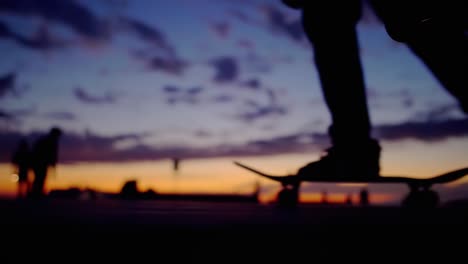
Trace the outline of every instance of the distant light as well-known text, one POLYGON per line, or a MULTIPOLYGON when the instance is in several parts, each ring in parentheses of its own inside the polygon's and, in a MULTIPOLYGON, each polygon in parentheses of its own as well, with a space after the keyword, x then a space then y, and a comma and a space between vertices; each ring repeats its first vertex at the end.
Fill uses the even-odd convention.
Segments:
POLYGON ((11 177, 12 182, 16 182, 15 183, 19 181, 19 176, 16 174, 12 174, 11 177))

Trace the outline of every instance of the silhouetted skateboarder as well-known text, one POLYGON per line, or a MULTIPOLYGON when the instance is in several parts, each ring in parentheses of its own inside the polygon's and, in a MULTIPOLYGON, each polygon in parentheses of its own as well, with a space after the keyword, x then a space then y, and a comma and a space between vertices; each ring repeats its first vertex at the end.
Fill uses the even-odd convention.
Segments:
MULTIPOLYGON (((301 10, 304 30, 314 49, 315 60, 324 96, 332 118, 332 123, 328 131, 333 145, 320 160, 308 164, 298 172, 326 178, 371 178, 379 177, 380 168, 379 164, 381 148, 376 140, 371 137, 371 128, 365 91, 365 84, 360 60, 356 29, 356 25, 361 17, 362 4, 360 0, 333 1, 282 0, 287 6, 301 10)), ((438 1, 438 5, 421 0, 410 1, 396 0, 376 0, 371 2, 372 6, 385 25, 387 32, 394 40, 406 43, 413 52, 422 59, 445 88, 458 100, 463 111, 468 114, 468 41, 464 32, 468 27, 467 17, 463 10, 468 10, 464 5, 450 1, 438 1)))
POLYGON ((32 154, 32 166, 34 173, 34 180, 32 186, 31 192, 30 194, 31 198, 41 198, 44 194, 44 187, 49 167, 55 167, 57 162, 58 154, 58 142, 60 137, 62 133, 59 128, 52 128, 48 134, 38 139, 35 143, 33 147, 32 154))

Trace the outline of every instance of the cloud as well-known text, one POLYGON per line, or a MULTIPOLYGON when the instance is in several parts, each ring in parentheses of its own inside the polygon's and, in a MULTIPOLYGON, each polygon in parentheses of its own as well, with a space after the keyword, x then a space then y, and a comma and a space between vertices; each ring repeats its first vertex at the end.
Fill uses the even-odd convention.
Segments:
POLYGON ((253 155, 269 155, 289 153, 293 153, 311 151, 318 151, 322 149, 326 143, 322 141, 321 136, 310 133, 294 133, 292 134, 283 136, 275 137, 269 139, 255 140, 249 142, 244 145, 238 146, 230 151, 236 154, 244 155, 248 156, 253 155))
POLYGON ((2 98, 6 96, 8 94, 15 94, 15 86, 16 74, 14 73, 9 73, 3 76, 0 76, 0 98, 2 98))
MULTIPOLYGON (((396 141, 410 138, 429 143, 454 137, 461 137, 468 136, 468 118, 464 119, 450 120, 435 122, 423 122, 419 123, 407 122, 399 124, 392 124, 377 126, 375 128, 379 140, 392 141, 396 141)), ((329 146, 330 142, 328 135, 323 133, 305 132, 300 132, 278 137, 274 137, 269 139, 257 140, 250 142, 244 146, 245 154, 249 152, 261 155, 276 154, 292 152, 315 151, 320 151, 329 146)))
POLYGON ((283 36, 297 43, 304 44, 305 36, 300 16, 297 15, 292 18, 285 12, 282 10, 288 10, 287 8, 281 9, 274 5, 266 4, 259 6, 256 5, 249 8, 254 9, 259 8, 264 17, 259 19, 247 13, 240 10, 230 10, 227 14, 237 20, 249 25, 261 28, 275 34, 283 36))
POLYGON ((244 122, 249 123, 265 118, 270 117, 277 117, 286 115, 288 113, 288 109, 284 106, 280 105, 277 101, 276 93, 273 89, 265 88, 265 91, 267 95, 268 101, 266 104, 261 104, 255 101, 250 100, 246 101, 245 105, 250 109, 241 113, 236 116, 236 118, 244 122))
POLYGON ((261 88, 261 84, 260 80, 256 79, 257 78, 252 78, 242 83, 242 86, 249 88, 253 90, 257 90, 261 88))
POLYGON ((75 121, 78 119, 76 115, 74 113, 66 111, 53 111, 55 112, 50 112, 43 114, 44 117, 50 119, 61 121, 75 121))
MULTIPOLYGON (((175 48, 167 39, 163 32, 156 27, 135 19, 127 17, 119 17, 114 21, 102 19, 98 17, 88 8, 82 5, 78 1, 72 0, 63 1, 61 0, 46 0, 38 2, 34 0, 2 0, 0 3, 0 11, 6 12, 18 15, 40 17, 44 18, 48 22, 56 22, 69 26, 80 36, 88 40, 99 41, 103 41, 108 45, 111 35, 124 32, 130 32, 142 41, 151 44, 148 55, 143 57, 134 54, 138 59, 142 59, 146 66, 154 70, 176 75, 182 74, 189 64, 188 62, 178 56, 175 48)), ((36 34, 31 37, 24 37, 10 30, 6 24, 0 22, 0 37, 12 39, 24 47, 43 51, 66 47, 73 43, 59 39, 52 35, 44 24, 40 27, 36 34)))
POLYGON ((0 119, 8 120, 13 121, 16 123, 21 123, 23 118, 42 118, 59 121, 75 121, 79 119, 74 113, 67 111, 54 111, 42 113, 38 113, 37 107, 29 107, 31 108, 16 109, 10 110, 0 109, 0 119))
POLYGON ((224 39, 228 37, 231 29, 230 25, 228 22, 222 21, 224 22, 215 22, 210 24, 210 27, 211 29, 219 38, 224 39))
POLYGON ((8 38, 14 41, 19 44, 23 47, 34 50, 46 51, 66 47, 69 43, 56 37, 51 34, 46 25, 41 25, 35 34, 29 37, 22 36, 10 30, 8 26, 4 23, 0 21, 0 38, 8 38))
MULTIPOLYGON (((468 136, 468 118, 461 119, 432 120, 418 121, 410 121, 393 124, 385 124, 376 126, 373 128, 374 136, 380 140, 387 141, 398 141, 408 139, 418 140, 423 142, 430 143, 456 137, 463 137, 468 136)), ((326 143, 328 138, 328 134, 314 133, 302 133, 313 137, 316 143, 321 142, 326 143)))
POLYGON ((425 119, 433 121, 434 120, 439 120, 448 119, 453 112, 457 110, 459 110, 459 106, 456 104, 446 104, 436 107, 432 107, 432 109, 425 115, 425 119))
POLYGON ((235 97, 231 95, 227 94, 219 94, 221 95, 217 95, 212 98, 212 102, 217 103, 226 103, 233 102, 235 99, 235 97))
POLYGON ((254 25, 258 24, 259 22, 244 12, 240 10, 230 10, 228 13, 228 15, 242 22, 247 24, 254 25))
POLYGON ((47 25, 45 24, 41 25, 38 29, 33 35, 29 36, 23 36, 14 32, 9 30, 8 26, 0 21, 0 38, 8 38, 14 41, 21 46, 28 49, 42 51, 47 51, 59 49, 64 48, 70 46, 72 42, 61 38, 51 33, 47 25))
POLYGON ((0 109, 0 119, 6 120, 11 119, 12 119, 12 117, 10 113, 2 109, 0 109))
POLYGON ((74 89, 74 94, 77 99, 81 102, 91 104, 110 104, 115 103, 117 98, 114 94, 108 93, 105 94, 101 96, 92 95, 90 94, 85 90, 79 87, 78 87, 74 89))
POLYGON ((204 89, 203 87, 197 86, 186 89, 181 88, 173 85, 167 85, 162 88, 162 89, 166 97, 166 102, 170 105, 174 105, 180 103, 184 103, 195 104, 199 103, 200 99, 200 95, 203 93, 204 89))
POLYGON ((8 26, 2 21, 0 21, 0 37, 7 37, 11 36, 11 32, 8 26))
POLYGON ((402 102, 402 106, 408 109, 409 108, 410 108, 414 106, 414 99, 411 97, 407 97, 403 99, 402 102))
POLYGON ((381 125, 374 128, 376 135, 379 139, 391 141, 406 139, 414 139, 429 142, 438 141, 453 137, 468 136, 468 118, 464 119, 432 120, 422 122, 412 121, 404 122, 399 124, 381 125))
MULTIPOLYGON (((259 155, 265 155, 295 151, 304 150, 312 146, 305 146, 298 135, 286 137, 280 137, 262 141, 258 140, 239 145, 220 145, 212 147, 200 148, 193 148, 189 146, 183 147, 155 147, 143 144, 144 138, 151 135, 150 133, 133 133, 110 136, 104 136, 88 131, 81 134, 68 131, 65 130, 59 144, 59 162, 63 163, 82 162, 118 162, 127 161, 158 160, 176 157, 185 158, 198 158, 221 157, 259 155), (132 142, 124 148, 118 147, 123 141, 132 142)), ((30 144, 40 136, 46 133, 37 131, 26 134, 13 131, 0 131, 0 144, 2 147, 0 150, 0 162, 9 162, 10 158, 20 139, 27 138, 30 144)), ((208 132, 199 129, 194 135, 198 137, 208 137, 212 135, 208 132)))
POLYGON ((198 130, 194 132, 194 136, 198 138, 208 138, 212 136, 212 133, 208 132, 210 131, 202 130, 198 130))
POLYGON ((212 60, 210 63, 211 66, 214 67, 215 71, 214 81, 220 83, 224 83, 236 81, 239 75, 239 68, 237 60, 234 57, 230 56, 223 56, 225 57, 220 57, 212 60))
POLYGON ((35 107, 29 107, 31 108, 26 108, 10 110, 8 111, 10 115, 16 119, 26 117, 30 117, 36 114, 37 112, 37 108, 35 107))
POLYGON ((303 42, 305 34, 302 27, 302 23, 300 18, 296 18, 292 20, 289 20, 286 14, 279 9, 274 6, 270 5, 265 5, 262 10, 263 10, 266 16, 268 26, 272 32, 281 34, 296 42, 303 42))
POLYGON ((100 39, 107 38, 109 33, 107 24, 99 19, 87 8, 76 1, 72 0, 62 1, 64 0, 43 0, 39 1, 33 0, 2 0, 0 3, 0 11, 8 12, 14 14, 29 16, 38 16, 50 21, 61 23, 70 27, 77 33, 84 37, 97 40, 100 39))
POLYGON ((239 114, 238 117, 241 120, 248 123, 267 117, 276 116, 282 116, 287 114, 288 112, 286 108, 281 106, 273 105, 268 105, 266 106, 261 106, 257 108, 252 111, 249 111, 239 114))
POLYGON ((247 50, 251 50, 255 48, 255 45, 253 41, 249 40, 244 38, 245 39, 241 39, 237 41, 237 46, 238 46, 247 50))
POLYGON ((426 110, 420 111, 415 112, 409 120, 416 123, 419 122, 434 122, 448 120, 452 120, 460 117, 460 109, 458 105, 453 103, 443 104, 438 105, 434 103, 429 103, 426 110))
POLYGON ((163 91, 168 94, 173 94, 181 92, 179 91, 181 90, 177 87, 172 85, 165 85, 167 86, 163 87, 163 91))
POLYGON ((185 60, 180 58, 176 53, 173 47, 170 52, 164 51, 164 49, 162 53, 157 50, 152 49, 148 50, 140 49, 132 52, 134 57, 138 60, 143 61, 147 66, 151 70, 162 72, 172 75, 179 76, 183 74, 186 69, 190 66, 189 62, 185 60), (158 52, 160 54, 153 55, 158 52))
POLYGON ((150 43, 156 47, 166 52, 170 56, 176 56, 174 46, 170 45, 162 31, 153 26, 151 26, 143 22, 127 17, 128 18, 121 18, 121 21, 124 27, 125 28, 130 31, 137 35, 140 39, 148 43, 150 43))
POLYGON ((32 49, 45 51, 63 48, 69 45, 69 43, 51 34, 47 26, 42 25, 34 35, 30 38, 20 37, 17 38, 17 41, 25 47, 32 49))
MULTIPOLYGON (((140 145, 141 140, 150 135, 150 133, 133 133, 110 136, 103 136, 88 131, 82 134, 80 134, 68 131, 64 131, 63 135, 60 141, 59 158, 60 162, 74 162, 97 161, 114 161, 133 160, 144 159, 146 151, 140 145), (120 149, 116 147, 119 143, 125 141, 131 141, 135 144, 127 149, 120 149)), ((0 151, 0 161, 9 163, 11 155, 20 139, 26 138, 31 146, 36 139, 48 132, 43 132, 37 131, 26 134, 10 131, 0 131, 0 143, 3 147, 0 151)))
POLYGON ((161 30, 154 26, 132 18, 124 17, 120 19, 122 27, 125 31, 133 33, 143 41, 150 44, 150 48, 141 49, 132 53, 138 59, 144 61, 150 69, 173 75, 182 75, 189 65, 187 61, 178 56, 175 46, 168 41, 166 36, 161 30))
POLYGON ((168 58, 156 56, 149 60, 149 67, 154 70, 159 71, 161 71, 170 74, 177 75, 181 75, 184 71, 188 65, 186 62, 177 58, 168 58))
MULTIPOLYGON (((223 144, 211 147, 194 148, 190 146, 179 146, 157 147, 144 144, 144 139, 152 133, 132 133, 109 136, 100 135, 88 131, 82 134, 64 131, 63 137, 60 142, 59 162, 93 162, 106 161, 110 162, 156 160, 177 157, 188 159, 195 158, 258 156, 291 153, 301 153, 315 151, 321 151, 330 145, 328 136, 322 133, 300 132, 264 139, 252 140, 244 144, 231 145, 223 144), (126 143, 124 148, 118 146, 124 142, 126 143)), ((447 120, 443 122, 411 124, 407 123, 379 126, 375 128, 381 132, 379 139, 393 141, 408 138, 418 139, 427 142, 431 142, 451 137, 468 136, 468 119, 461 120, 447 120)), ((9 162, 12 152, 21 138, 25 137, 31 141, 46 132, 32 132, 28 134, 7 130, 9 131, 0 131, 0 162, 9 162)), ((209 132, 202 130, 194 131, 194 136, 201 137, 207 137, 212 136, 209 132)))
POLYGON ((26 108, 12 109, 1 109, 1 113, 2 111, 4 115, 7 118, 16 122, 20 122, 22 118, 25 118, 34 116, 37 112, 37 108, 33 106, 33 107, 26 108))
POLYGON ((0 38, 9 38, 13 40, 18 42, 18 43, 22 44, 22 40, 20 36, 11 31, 8 25, 5 23, 1 21, 0 22, 0 38))
POLYGON ((248 72, 263 73, 267 73, 271 71, 272 67, 272 65, 270 59, 264 57, 257 54, 253 52, 249 52, 245 58, 244 57, 243 61, 248 72))
POLYGON ((204 89, 205 88, 201 87, 197 86, 199 87, 194 87, 187 90, 187 94, 192 95, 190 96, 195 96, 201 93, 204 89))

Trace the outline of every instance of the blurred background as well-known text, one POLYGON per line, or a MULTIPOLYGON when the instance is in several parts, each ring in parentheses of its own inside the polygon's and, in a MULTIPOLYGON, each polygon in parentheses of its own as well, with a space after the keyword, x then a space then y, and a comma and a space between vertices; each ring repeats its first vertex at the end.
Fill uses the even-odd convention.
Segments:
MULTIPOLYGON (((50 0, 1 0, 0 9, 0 197, 15 198, 18 178, 10 159, 21 138, 25 137, 31 143, 55 126, 62 128, 57 167, 45 183, 47 191, 74 187, 112 193, 120 191, 125 181, 136 180, 140 191, 153 190, 159 193, 206 193, 251 194, 260 183, 260 200, 268 202, 281 186, 262 179, 234 165, 232 161, 237 160, 276 175, 293 174, 300 167, 318 158, 322 150, 329 146, 327 133, 330 117, 323 99, 310 45, 302 31, 299 12, 285 7, 279 1, 263 0, 173 0, 169 1, 81 0, 68 1, 50 0)), ((458 108, 455 101, 442 87, 423 64, 405 46, 390 39, 382 25, 366 5, 358 30, 374 136, 380 139, 383 148, 381 164, 382 174, 425 178, 466 166, 468 154, 468 121, 458 108)), ((325 191, 331 201, 344 201, 350 194, 355 200, 363 187, 369 188, 372 202, 378 204, 398 203, 407 192, 405 185, 303 184, 301 191, 301 201, 319 201, 325 191)), ((436 187, 443 201, 465 198, 468 191, 467 179, 436 187)))

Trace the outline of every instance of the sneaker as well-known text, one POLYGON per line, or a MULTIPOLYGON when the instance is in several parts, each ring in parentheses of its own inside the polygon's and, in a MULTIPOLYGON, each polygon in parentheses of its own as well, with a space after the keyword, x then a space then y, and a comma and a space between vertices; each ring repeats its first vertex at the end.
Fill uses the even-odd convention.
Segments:
POLYGON ((380 167, 379 164, 381 149, 377 141, 372 139, 362 144, 352 144, 353 147, 347 146, 334 146, 326 150, 325 154, 318 161, 312 162, 298 170, 298 176, 310 179, 337 181, 335 180, 363 180, 374 179, 379 176, 380 167))

